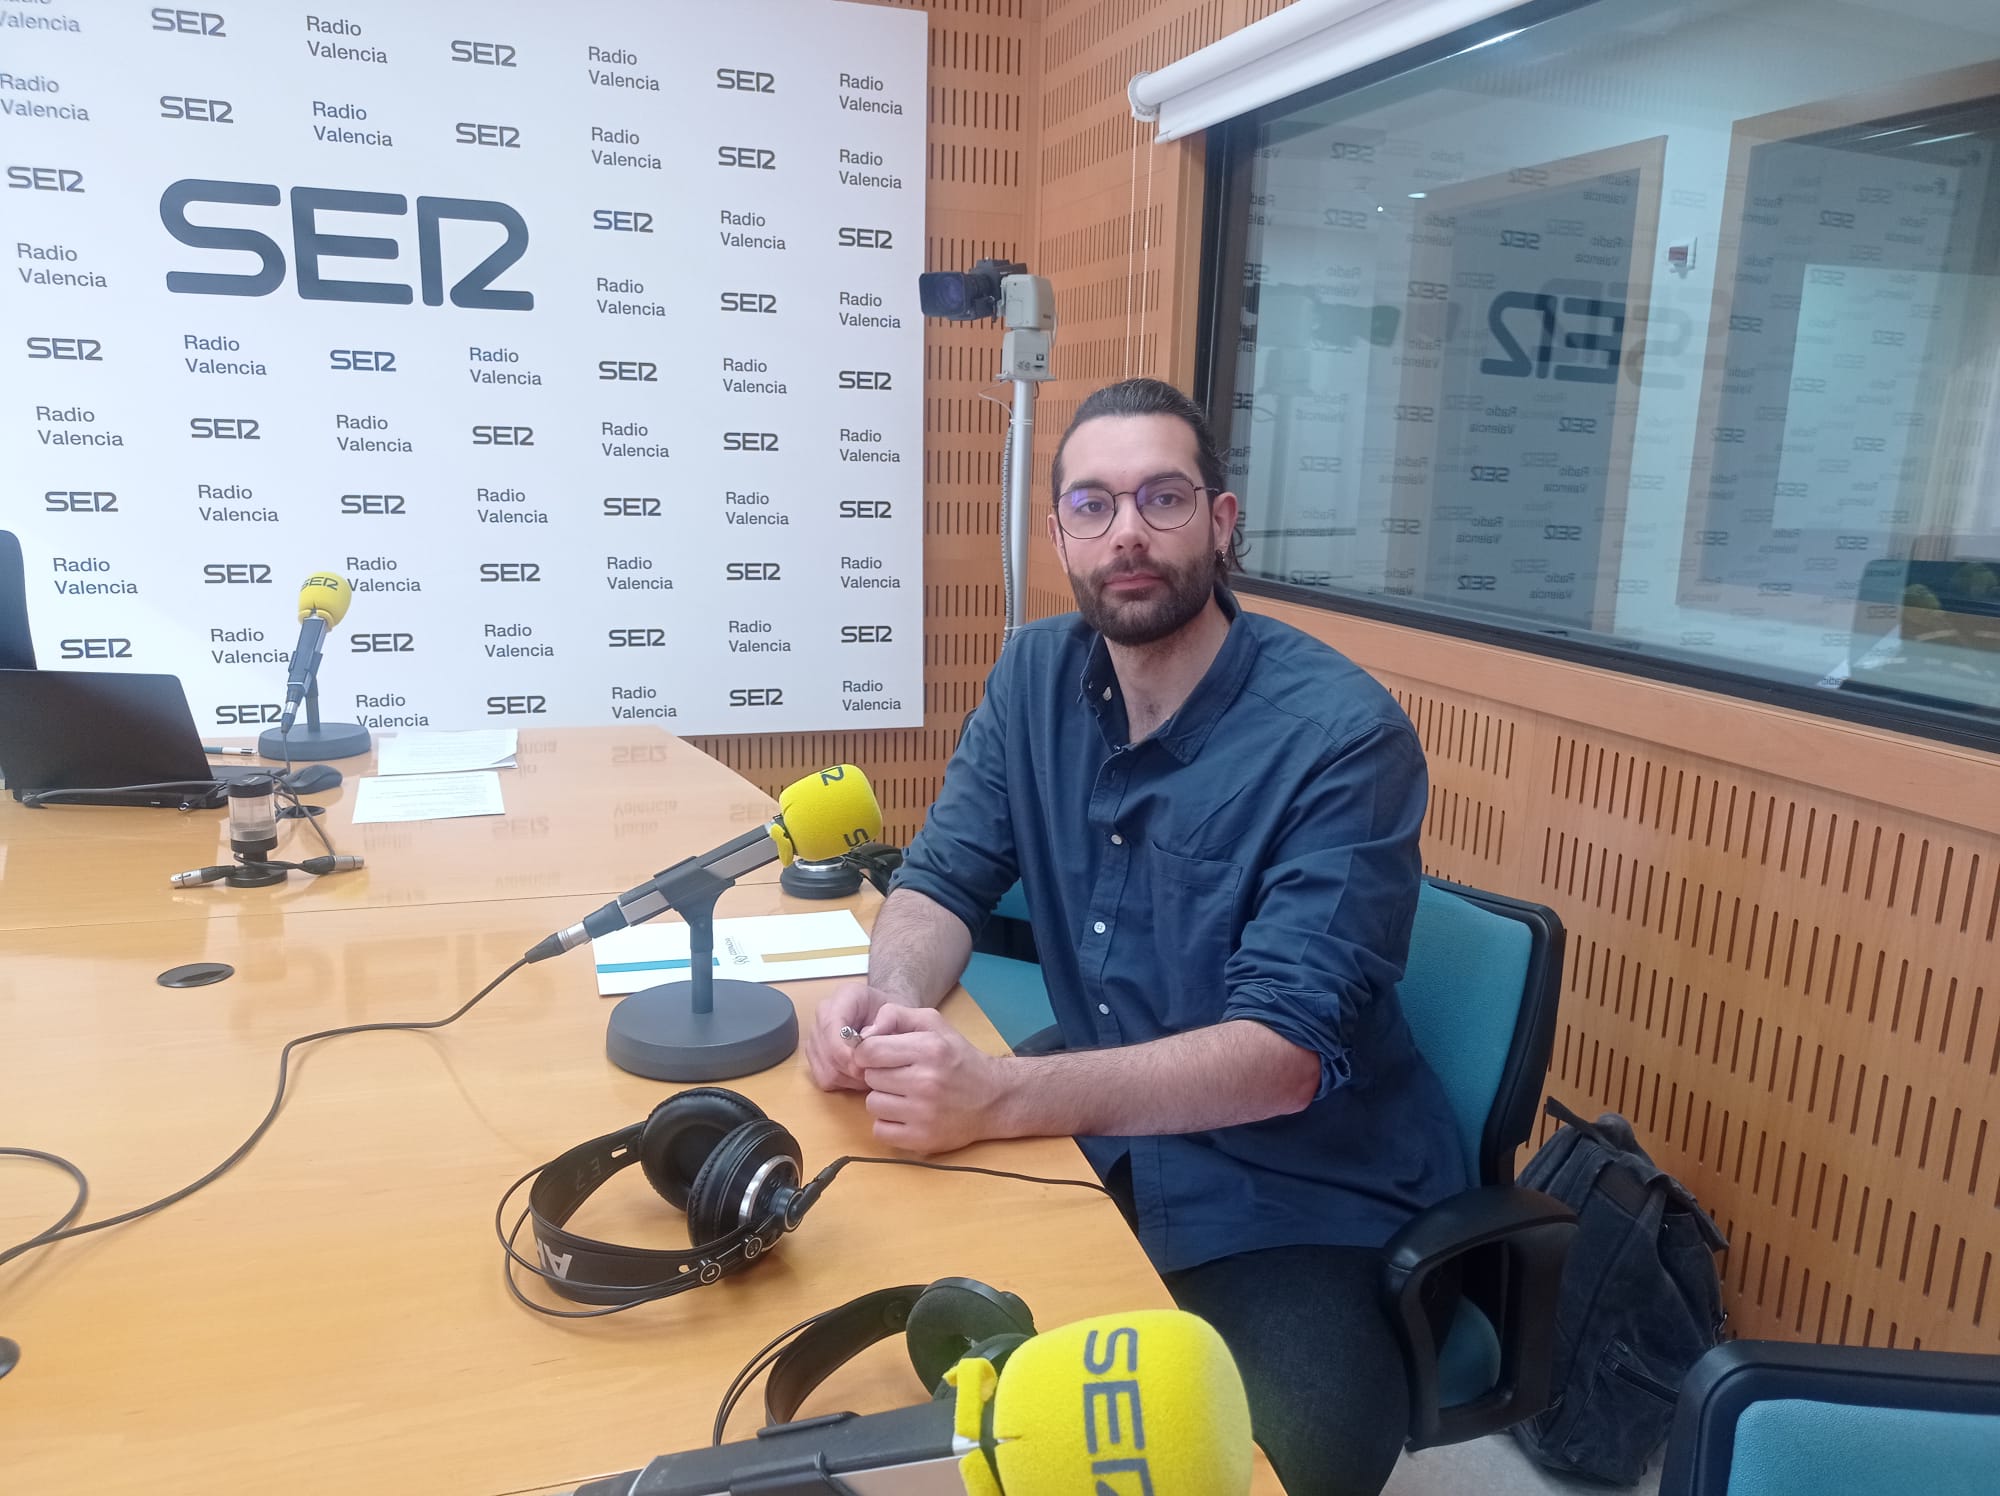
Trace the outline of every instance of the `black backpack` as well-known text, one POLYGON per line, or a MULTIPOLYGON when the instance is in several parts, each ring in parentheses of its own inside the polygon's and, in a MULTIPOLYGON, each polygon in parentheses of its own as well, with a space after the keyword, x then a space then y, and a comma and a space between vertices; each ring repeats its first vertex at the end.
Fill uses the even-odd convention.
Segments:
POLYGON ((1552 1381, 1556 1397, 1548 1411, 1513 1428, 1517 1439, 1532 1457, 1550 1468, 1626 1485, 1636 1482, 1667 1435, 1680 1385, 1695 1360, 1718 1343, 1724 1318, 1714 1254, 1728 1243, 1683 1185, 1649 1159, 1626 1119, 1613 1112, 1587 1123, 1550 1097, 1545 1109, 1564 1123, 1521 1172, 1516 1183, 1548 1193, 1577 1211, 1578 1227, 1565 1264, 1556 1316, 1552 1381))

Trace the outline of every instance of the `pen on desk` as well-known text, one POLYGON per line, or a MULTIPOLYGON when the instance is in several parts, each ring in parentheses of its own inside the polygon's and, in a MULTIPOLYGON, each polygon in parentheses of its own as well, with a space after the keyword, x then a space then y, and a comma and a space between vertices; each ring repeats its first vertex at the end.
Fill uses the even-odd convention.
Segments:
POLYGON ((249 748, 203 745, 202 751, 207 755, 214 756, 235 756, 252 757, 257 756, 256 751, 249 748))

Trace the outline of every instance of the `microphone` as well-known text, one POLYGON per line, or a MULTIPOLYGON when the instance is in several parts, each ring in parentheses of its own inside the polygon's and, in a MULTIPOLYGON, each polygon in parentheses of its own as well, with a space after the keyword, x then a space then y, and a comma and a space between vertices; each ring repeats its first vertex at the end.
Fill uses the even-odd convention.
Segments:
POLYGON ((302 625, 300 637, 291 659, 286 692, 279 730, 281 735, 289 733, 319 663, 323 643, 327 632, 343 618, 352 597, 351 587, 343 577, 328 572, 309 576, 300 591, 298 615, 302 625))
POLYGON ((996 1378, 989 1362, 969 1357, 952 1368, 953 1400, 873 1415, 833 1414, 767 1429, 747 1441, 658 1457, 644 1468, 588 1482, 572 1496, 722 1496, 741 1490, 845 1490, 860 1496, 1006 1496, 1040 1496, 1056 1492, 1149 1491, 1154 1496, 1241 1496, 1249 1490, 1253 1458, 1249 1409, 1240 1373, 1219 1334, 1203 1320, 1178 1310, 1146 1310, 1088 1318, 1033 1337, 1015 1349, 996 1378))
POLYGON ((614 899, 578 923, 542 940, 523 957, 529 963, 544 960, 616 930, 643 923, 695 894, 713 895, 730 881, 773 860, 789 865, 795 860, 821 861, 842 857, 853 849, 880 839, 881 809, 866 776, 853 765, 835 765, 798 780, 779 793, 779 813, 773 820, 708 852, 682 861, 614 899))

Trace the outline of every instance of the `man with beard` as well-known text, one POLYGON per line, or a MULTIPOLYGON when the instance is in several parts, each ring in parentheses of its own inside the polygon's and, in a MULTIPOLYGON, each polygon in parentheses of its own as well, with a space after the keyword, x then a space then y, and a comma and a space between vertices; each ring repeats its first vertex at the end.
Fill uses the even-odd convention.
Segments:
POLYGON ((1380 1301, 1380 1246, 1410 1215, 1467 1184, 1443 1090, 1415 1048, 1396 999, 1420 882, 1418 842, 1427 785, 1422 749, 1408 720, 1382 688, 1341 655, 1281 622, 1241 611, 1224 584, 1238 511, 1200 410, 1171 386, 1141 378, 1101 389, 1083 402, 1057 450, 1048 534, 1069 576, 1080 612, 1028 624, 1006 646, 874 929, 868 978, 830 994, 805 1039, 817 1084, 863 1091, 880 1140, 919 1153, 945 1152, 988 1137, 1075 1135, 1180 1305, 1218 1327, 1244 1374, 1256 1435, 1291 1496, 1380 1491, 1407 1429, 1406 1367, 1380 1301), (976 1050, 934 1010, 964 969, 975 932, 1017 876, 1023 885, 1063 1046, 1055 1053, 993 1057, 976 1050))

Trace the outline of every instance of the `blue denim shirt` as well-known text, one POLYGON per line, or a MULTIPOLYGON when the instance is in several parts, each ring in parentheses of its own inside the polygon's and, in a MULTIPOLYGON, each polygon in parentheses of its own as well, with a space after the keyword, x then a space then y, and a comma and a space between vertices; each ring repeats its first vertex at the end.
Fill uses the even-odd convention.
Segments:
POLYGON ((1416 905, 1427 778, 1421 746, 1408 720, 1382 686, 1341 655, 1280 621, 1245 613, 1219 588, 1231 626, 1216 660, 1177 713, 1143 742, 1129 744, 1125 707, 1104 642, 1071 613, 1022 628, 1005 649, 896 881, 933 898, 976 933, 1001 895, 1021 878, 1055 1014, 1070 1049, 1127 1046, 1237 1018, 1257 1021, 1320 1057, 1320 1090, 1305 1110, 1249 1124, 1180 1135, 1078 1139, 1100 1175, 1128 1155, 1140 1240, 1159 1271, 1174 1271, 1244 1251, 1292 1244, 1379 1245, 1416 1211, 1468 1185, 1443 1088, 1416 1049, 1396 998, 1416 905))

